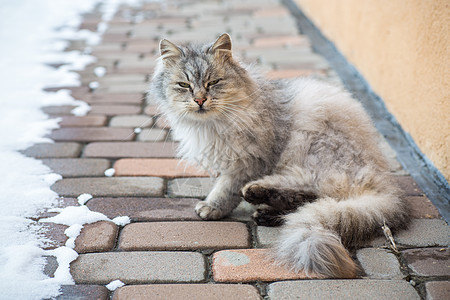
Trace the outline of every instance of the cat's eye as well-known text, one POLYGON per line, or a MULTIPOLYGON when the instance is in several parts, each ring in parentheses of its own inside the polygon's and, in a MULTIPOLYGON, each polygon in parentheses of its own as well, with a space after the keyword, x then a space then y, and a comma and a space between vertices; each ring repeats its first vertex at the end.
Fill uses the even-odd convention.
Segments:
POLYGON ((190 88, 190 84, 183 82, 178 82, 178 85, 181 87, 186 88, 190 88))
POLYGON ((218 83, 221 79, 216 79, 218 80, 214 80, 207 83, 209 84, 206 85, 211 86, 212 86, 218 83))

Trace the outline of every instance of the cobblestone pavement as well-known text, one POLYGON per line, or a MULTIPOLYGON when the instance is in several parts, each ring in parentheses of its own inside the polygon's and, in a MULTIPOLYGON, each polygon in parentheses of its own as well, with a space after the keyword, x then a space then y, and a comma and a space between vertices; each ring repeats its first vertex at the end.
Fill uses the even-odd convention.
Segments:
MULTIPOLYGON (((163 118, 159 117, 155 106, 144 101, 144 94, 157 57, 159 39, 166 38, 177 43, 212 41, 223 32, 229 32, 234 40, 234 53, 245 61, 258 64, 270 78, 288 78, 306 75, 318 76, 339 84, 339 79, 324 59, 313 52, 308 38, 298 33, 295 20, 283 5, 271 0, 193 1, 168 1, 143 4, 138 7, 121 7, 110 23, 101 43, 90 49, 98 61, 80 73, 82 85, 78 87, 67 87, 75 98, 89 103, 93 109, 85 117, 76 117, 70 114, 73 107, 59 106, 44 108, 49 115, 61 118, 61 127, 50 134, 55 144, 38 144, 25 151, 27 155, 38 158, 64 177, 51 188, 61 196, 60 207, 79 205, 75 197, 83 193, 92 194, 94 198, 85 203, 90 210, 103 213, 108 217, 129 216, 132 222, 124 227, 105 221, 85 225, 75 242, 78 259, 71 264, 71 273, 77 285, 62 287, 62 299, 157 299, 291 299, 295 298, 340 299, 417 299, 421 298, 442 299, 450 296, 449 242, 450 230, 435 208, 397 161, 394 151, 383 141, 382 146, 413 210, 413 220, 409 230, 394 234, 400 252, 391 252, 384 236, 372 241, 354 254, 363 271, 358 280, 311 280, 272 264, 267 257, 268 249, 278 234, 279 229, 256 226, 250 219, 251 209, 243 204, 226 220, 206 222, 200 221, 193 209, 196 202, 206 196, 213 182, 208 175, 192 168, 187 168, 175 158, 176 141, 172 140, 169 127, 163 118), (127 285, 110 293, 104 286, 117 278, 127 285), (97 67, 107 68, 104 77, 96 76, 97 67), (104 176, 104 170, 115 168, 115 177, 104 176), (89 87, 94 80, 99 83, 95 90, 89 87)), ((52 241, 48 249, 64 245, 67 239, 64 233, 66 226, 46 222, 46 234, 52 241)), ((81 29, 95 29, 101 20, 99 13, 93 12, 85 16, 81 29)), ((52 276, 57 263, 49 256, 46 273, 52 276)), ((87 50, 82 42, 73 41, 69 49, 87 50)), ((39 218, 55 215, 46 211, 39 218)))

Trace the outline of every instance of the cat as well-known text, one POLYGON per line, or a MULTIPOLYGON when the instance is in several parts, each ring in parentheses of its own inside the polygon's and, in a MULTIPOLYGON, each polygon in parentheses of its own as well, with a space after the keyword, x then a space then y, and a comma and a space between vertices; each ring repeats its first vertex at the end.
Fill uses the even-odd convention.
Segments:
POLYGON ((369 117, 360 104, 341 88, 310 78, 273 81, 267 80, 254 68, 244 65, 233 55, 231 37, 224 33, 214 43, 197 46, 178 46, 164 39, 160 43, 160 56, 150 86, 149 95, 157 103, 171 126, 175 139, 180 141, 179 152, 181 157, 218 174, 213 187, 207 198, 196 205, 195 210, 203 220, 216 220, 227 216, 243 199, 260 207, 253 216, 257 223, 263 225, 282 225, 280 237, 274 249, 275 260, 297 272, 301 270, 308 276, 319 278, 354 278, 359 272, 348 251, 379 233, 384 223, 392 229, 404 228, 408 220, 408 208, 388 171, 388 165, 378 145, 378 135, 369 117))

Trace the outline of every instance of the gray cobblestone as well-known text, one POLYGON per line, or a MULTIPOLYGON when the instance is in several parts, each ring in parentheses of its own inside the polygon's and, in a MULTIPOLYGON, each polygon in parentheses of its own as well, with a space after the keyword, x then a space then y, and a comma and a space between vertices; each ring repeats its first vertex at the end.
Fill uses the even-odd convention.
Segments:
POLYGON ((361 300, 374 299, 381 300, 383 299, 388 300, 395 299, 402 300, 421 299, 416 291, 408 282, 400 280, 307 280, 295 281, 277 282, 269 285, 268 290, 268 298, 273 300, 290 299, 334 299, 361 300))
POLYGON ((43 163, 51 168, 54 172, 59 174, 65 177, 77 177, 100 176, 104 176, 104 171, 109 168, 111 164, 108 160, 104 159, 92 159, 70 158, 62 158, 60 159, 42 159, 43 163))
POLYGON ((183 178, 179 179, 175 179, 168 182, 168 195, 172 197, 183 197, 202 198, 206 198, 213 185, 213 180, 209 178, 183 178))
POLYGON ((76 197, 84 193, 88 193, 96 197, 112 196, 117 197, 136 197, 159 196, 163 196, 164 186, 163 179, 155 177, 116 177, 112 178, 70 178, 61 180, 55 183, 51 188, 61 196, 76 197))
POLYGON ((205 262, 203 257, 200 253, 188 252, 110 252, 108 253, 102 253, 82 254, 71 265, 71 273, 76 283, 87 284, 106 284, 114 280, 120 280, 126 284, 132 284, 174 282, 199 282, 205 280, 205 262))
POLYGON ((388 252, 387 250, 371 248, 364 248, 357 251, 357 257, 363 268, 368 277, 372 278, 381 279, 402 279, 404 276, 400 270, 400 265, 397 258, 394 254, 388 252))
POLYGON ((21 152, 28 156, 38 158, 58 158, 73 157, 77 157, 80 155, 82 147, 79 143, 65 142, 67 143, 44 143, 36 144, 21 152))
POLYGON ((450 228, 444 220, 434 219, 413 219, 410 225, 408 230, 401 231, 394 235, 396 242, 400 244, 411 246, 421 247, 438 246, 448 246, 450 243, 450 228))

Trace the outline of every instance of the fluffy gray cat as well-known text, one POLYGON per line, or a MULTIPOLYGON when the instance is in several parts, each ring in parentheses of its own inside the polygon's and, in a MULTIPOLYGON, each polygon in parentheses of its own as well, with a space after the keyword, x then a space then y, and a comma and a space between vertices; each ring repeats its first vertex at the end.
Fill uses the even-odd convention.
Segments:
POLYGON ((275 259, 296 271, 302 270, 310 277, 354 278, 358 270, 348 251, 380 232, 383 223, 393 229, 404 227, 408 218, 408 210, 401 198, 378 145, 378 137, 369 117, 358 102, 340 88, 307 78, 287 81, 269 81, 233 57, 230 35, 224 33, 214 43, 201 46, 178 46, 166 40, 160 42, 161 57, 154 74, 149 95, 154 98, 171 125, 175 138, 180 141, 179 154, 185 159, 213 171, 218 175, 213 188, 205 200, 198 203, 195 210, 202 219, 215 220, 227 216, 243 199, 260 207, 254 215, 256 223, 268 226, 283 224, 281 236, 275 247, 275 259))

